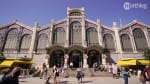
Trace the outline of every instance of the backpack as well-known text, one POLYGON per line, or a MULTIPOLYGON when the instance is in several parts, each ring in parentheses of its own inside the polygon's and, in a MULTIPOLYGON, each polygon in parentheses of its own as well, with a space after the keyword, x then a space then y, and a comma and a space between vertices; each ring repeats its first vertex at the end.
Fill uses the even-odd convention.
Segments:
POLYGON ((79 71, 77 71, 77 73, 76 77, 79 78, 81 77, 81 75, 79 71))

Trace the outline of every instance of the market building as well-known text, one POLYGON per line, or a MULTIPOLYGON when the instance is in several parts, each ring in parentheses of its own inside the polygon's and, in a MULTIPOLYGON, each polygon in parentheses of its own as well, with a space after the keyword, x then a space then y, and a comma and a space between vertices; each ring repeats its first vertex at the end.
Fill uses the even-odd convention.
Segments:
POLYGON ((67 16, 63 19, 59 21, 57 21, 51 20, 51 23, 46 26, 42 27, 39 26, 37 22, 36 21, 33 27, 32 27, 25 25, 18 21, 14 21, 5 25, 1 26, 0 27, 0 51, 2 51, 7 59, 32 59, 37 65, 41 65, 44 61, 49 67, 53 67, 55 65, 60 66, 64 66, 65 68, 69 68, 71 62, 73 63, 73 67, 76 68, 80 67, 87 68, 92 67, 94 63, 103 64, 110 63, 114 63, 118 61, 119 59, 124 58, 143 58, 143 54, 144 50, 150 48, 150 26, 136 20, 126 25, 119 27, 116 22, 113 22, 112 26, 105 26, 103 23, 102 25, 100 20, 94 21, 90 20, 86 18, 84 13, 85 9, 83 8, 67 8, 67 16))

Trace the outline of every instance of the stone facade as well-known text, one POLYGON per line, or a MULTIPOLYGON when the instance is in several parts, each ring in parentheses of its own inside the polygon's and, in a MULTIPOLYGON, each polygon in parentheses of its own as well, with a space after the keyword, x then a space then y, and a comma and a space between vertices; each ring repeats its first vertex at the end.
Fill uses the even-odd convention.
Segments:
POLYGON ((4 25, 0 27, 0 50, 4 53, 6 58, 9 59, 22 59, 27 58, 32 59, 37 63, 35 64, 40 65, 44 62, 51 67, 55 65, 60 66, 64 66, 65 68, 70 67, 69 63, 73 62, 75 68, 80 67, 86 68, 91 67, 92 67, 94 63, 102 64, 111 63, 117 62, 119 59, 126 58, 143 58, 143 51, 148 48, 150 48, 150 26, 142 23, 136 20, 124 26, 120 27, 118 26, 116 22, 113 22, 113 24, 111 27, 101 24, 100 20, 94 21, 92 21, 86 18, 84 14, 84 8, 67 8, 67 16, 65 19, 55 22, 53 19, 49 25, 43 27, 39 27, 38 23, 36 21, 33 27, 30 27, 21 23, 17 21, 14 21, 8 24, 4 25))

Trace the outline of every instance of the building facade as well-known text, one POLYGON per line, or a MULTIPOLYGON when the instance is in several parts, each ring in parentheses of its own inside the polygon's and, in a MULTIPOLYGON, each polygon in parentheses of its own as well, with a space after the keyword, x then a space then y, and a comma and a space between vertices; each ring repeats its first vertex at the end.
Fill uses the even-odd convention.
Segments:
POLYGON ((26 58, 31 59, 35 61, 37 65, 41 65, 44 62, 51 67, 55 65, 60 66, 64 66, 65 68, 70 67, 69 65, 72 61, 73 67, 78 68, 76 67, 81 67, 85 68, 92 67, 94 63, 103 64, 110 63, 114 63, 123 58, 143 58, 143 51, 146 49, 150 48, 150 26, 142 23, 136 20, 124 26, 120 27, 118 26, 116 22, 113 22, 113 23, 112 27, 103 25, 98 19, 95 23, 95 21, 92 21, 86 18, 84 14, 84 8, 67 8, 67 17, 57 22, 53 20, 50 21, 52 22, 48 25, 43 27, 39 27, 37 22, 36 21, 33 27, 31 27, 21 23, 18 21, 14 21, 0 27, 0 51, 2 51, 7 59, 24 59, 26 58))

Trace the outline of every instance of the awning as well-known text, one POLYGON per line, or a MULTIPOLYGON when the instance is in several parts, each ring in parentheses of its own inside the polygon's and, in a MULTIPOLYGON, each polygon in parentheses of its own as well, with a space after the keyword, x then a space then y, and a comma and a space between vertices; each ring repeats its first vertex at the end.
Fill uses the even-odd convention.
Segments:
POLYGON ((137 60, 143 65, 150 65, 150 60, 141 59, 137 60))
POLYGON ((0 64, 0 68, 3 67, 11 67, 14 62, 13 60, 5 60, 0 64))
POLYGON ((12 67, 13 64, 32 64, 35 63, 31 60, 26 60, 28 61, 24 60, 5 60, 0 64, 0 68, 5 67, 12 67))
POLYGON ((150 61, 145 59, 122 59, 118 61, 117 64, 117 65, 121 66, 125 66, 138 65, 150 65, 150 61))

